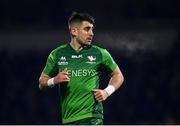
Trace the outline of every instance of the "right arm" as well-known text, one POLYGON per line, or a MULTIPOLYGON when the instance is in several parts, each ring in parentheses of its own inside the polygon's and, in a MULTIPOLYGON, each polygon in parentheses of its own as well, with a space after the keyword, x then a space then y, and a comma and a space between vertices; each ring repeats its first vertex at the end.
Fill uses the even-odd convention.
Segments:
POLYGON ((52 78, 47 75, 43 73, 42 73, 39 79, 39 86, 40 90, 45 90, 48 86, 47 81, 48 83, 49 78, 50 79, 52 78))
MULTIPOLYGON (((65 71, 60 72, 54 77, 53 77, 53 85, 57 85, 62 83, 66 83, 70 81, 70 77, 69 79, 68 74, 66 67, 64 70, 65 71)), ((39 79, 39 86, 40 90, 45 90, 48 86, 49 88, 48 84, 48 80, 51 79, 52 79, 51 77, 46 74, 42 73, 39 79)))

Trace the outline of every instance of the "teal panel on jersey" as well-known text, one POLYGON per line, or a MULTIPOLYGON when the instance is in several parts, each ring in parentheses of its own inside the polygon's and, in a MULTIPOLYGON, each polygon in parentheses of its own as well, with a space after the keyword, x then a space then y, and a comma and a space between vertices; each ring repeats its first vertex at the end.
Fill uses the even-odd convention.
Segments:
POLYGON ((99 88, 99 79, 101 67, 104 66, 110 72, 114 71, 117 65, 114 61, 111 56, 106 50, 101 48, 97 46, 92 45, 84 47, 81 51, 76 51, 69 45, 71 44, 66 44, 59 47, 52 51, 48 58, 46 65, 43 71, 43 72, 51 77, 55 76, 59 71, 63 71, 66 67, 67 68, 70 79, 70 81, 66 84, 61 84, 60 86, 61 102, 61 108, 63 120, 63 123, 67 123, 71 122, 90 117, 101 118, 103 118, 103 108, 102 103, 99 103, 95 101, 94 95, 92 91, 94 89, 99 88))

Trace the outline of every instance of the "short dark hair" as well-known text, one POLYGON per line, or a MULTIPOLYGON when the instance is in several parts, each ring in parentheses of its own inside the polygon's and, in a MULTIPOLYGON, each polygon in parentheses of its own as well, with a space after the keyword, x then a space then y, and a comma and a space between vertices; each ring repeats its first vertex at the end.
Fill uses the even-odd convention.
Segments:
POLYGON ((95 23, 95 19, 90 15, 87 13, 83 13, 73 12, 71 16, 68 21, 68 24, 71 25, 73 23, 81 23, 83 21, 87 21, 93 24, 95 23))

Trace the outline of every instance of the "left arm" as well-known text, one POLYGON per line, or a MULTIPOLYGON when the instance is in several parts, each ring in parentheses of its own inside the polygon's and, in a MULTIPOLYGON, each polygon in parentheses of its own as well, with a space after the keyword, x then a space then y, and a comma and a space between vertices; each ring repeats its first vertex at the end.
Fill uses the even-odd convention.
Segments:
POLYGON ((118 66, 117 66, 113 72, 112 71, 111 76, 108 87, 103 90, 101 89, 96 89, 92 90, 94 91, 95 99, 99 102, 101 102, 105 100, 116 90, 123 84, 124 78, 121 71, 118 66))

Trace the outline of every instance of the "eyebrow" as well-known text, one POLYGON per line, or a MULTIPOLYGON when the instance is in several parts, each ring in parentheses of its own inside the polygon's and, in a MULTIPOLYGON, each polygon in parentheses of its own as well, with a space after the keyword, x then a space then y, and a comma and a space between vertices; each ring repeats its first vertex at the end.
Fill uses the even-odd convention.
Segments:
POLYGON ((90 29, 90 28, 94 29, 94 27, 87 26, 83 28, 87 28, 90 29))

